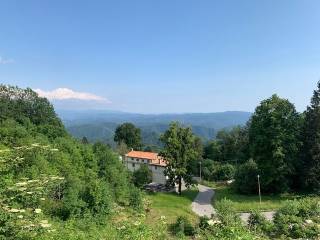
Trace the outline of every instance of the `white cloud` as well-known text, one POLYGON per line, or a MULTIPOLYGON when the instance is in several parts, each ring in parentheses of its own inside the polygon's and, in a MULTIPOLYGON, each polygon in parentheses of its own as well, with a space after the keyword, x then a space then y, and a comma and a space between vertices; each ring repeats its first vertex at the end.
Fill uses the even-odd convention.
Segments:
POLYGON ((51 91, 46 91, 39 89, 34 89, 34 91, 38 93, 40 97, 45 97, 51 100, 67 100, 72 99, 88 101, 102 101, 107 103, 111 103, 111 101, 106 98, 89 93, 83 92, 77 92, 67 88, 58 88, 51 91))
POLYGON ((7 59, 0 56, 0 64, 7 64, 14 63, 14 60, 12 59, 7 59))

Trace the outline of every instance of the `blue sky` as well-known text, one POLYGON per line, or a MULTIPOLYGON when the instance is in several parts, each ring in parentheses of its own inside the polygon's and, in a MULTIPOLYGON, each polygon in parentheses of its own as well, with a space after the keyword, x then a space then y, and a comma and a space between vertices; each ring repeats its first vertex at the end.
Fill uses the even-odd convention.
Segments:
POLYGON ((300 112, 304 110, 320 77, 320 1, 270 0, 260 1, 250 0, 206 0, 118 1, 94 1, 30 0, 26 1, 2 0, 0 4, 0 82, 2 83, 37 89, 52 98, 58 108, 102 108, 134 112, 150 113, 179 112, 212 112, 234 110, 252 111, 261 100, 275 93, 292 101, 300 112))

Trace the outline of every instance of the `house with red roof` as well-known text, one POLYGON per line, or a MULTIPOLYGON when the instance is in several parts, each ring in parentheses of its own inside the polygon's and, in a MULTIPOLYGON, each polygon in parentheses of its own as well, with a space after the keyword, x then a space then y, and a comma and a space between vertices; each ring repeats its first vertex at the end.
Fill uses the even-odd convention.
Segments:
POLYGON ((134 171, 138 170, 142 164, 147 164, 152 173, 152 180, 154 183, 158 183, 165 184, 167 179, 167 178, 164 173, 164 171, 167 165, 166 161, 160 156, 156 153, 151 152, 135 151, 133 150, 126 154, 124 158, 124 162, 129 170, 133 172, 134 171))

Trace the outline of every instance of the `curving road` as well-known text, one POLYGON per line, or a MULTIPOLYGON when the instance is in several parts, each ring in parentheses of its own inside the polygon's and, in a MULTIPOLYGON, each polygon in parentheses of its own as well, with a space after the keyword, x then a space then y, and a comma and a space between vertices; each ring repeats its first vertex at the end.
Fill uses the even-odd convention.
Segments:
POLYGON ((210 218, 213 215, 211 214, 215 214, 215 211, 213 207, 211 202, 214 195, 214 191, 213 189, 199 184, 198 186, 199 192, 197 196, 192 203, 192 210, 199 216, 206 216, 210 218))
MULTIPOLYGON (((217 213, 216 212, 212 205, 212 199, 214 196, 214 191, 213 189, 199 184, 198 186, 199 192, 197 196, 192 203, 192 210, 199 216, 206 216, 210 218, 213 214, 217 213)), ((267 220, 272 221, 275 213, 274 211, 269 211, 271 212, 261 212, 266 218, 267 220)), ((246 224, 250 215, 250 213, 239 213, 240 217, 245 224, 246 224)))

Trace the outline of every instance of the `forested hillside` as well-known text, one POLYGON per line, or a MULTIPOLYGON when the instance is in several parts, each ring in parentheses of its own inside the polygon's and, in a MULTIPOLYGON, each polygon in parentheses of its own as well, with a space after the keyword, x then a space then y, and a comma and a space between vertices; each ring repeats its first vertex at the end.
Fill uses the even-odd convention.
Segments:
POLYGON ((23 90, 16 87, 9 87, 0 85, 0 92, 0 161, 0 239, 96 239, 90 236, 90 225, 94 228, 97 219, 101 225, 105 223, 108 216, 119 206, 139 210, 141 203, 140 191, 134 187, 131 181, 131 176, 122 165, 117 155, 105 145, 98 143, 93 145, 83 144, 71 137, 66 131, 61 121, 56 115, 52 106, 46 99, 40 97, 30 89, 23 90), (84 219, 88 219, 88 229, 79 229, 78 224, 84 224, 84 219), (67 223, 69 230, 61 231, 67 223))
POLYGON ((117 126, 125 122, 131 122, 141 129, 142 133, 142 140, 145 145, 159 145, 159 138, 161 133, 168 129, 170 122, 174 121, 178 121, 187 126, 191 126, 194 133, 205 141, 206 141, 215 137, 218 131, 224 128, 228 129, 237 125, 244 125, 249 119, 252 113, 244 112, 232 112, 210 113, 169 114, 137 114, 120 112, 100 111, 89 110, 87 111, 82 111, 60 110, 58 112, 65 124, 68 131, 74 136, 78 138, 85 136, 91 141, 101 140, 112 145, 114 132, 117 126))

